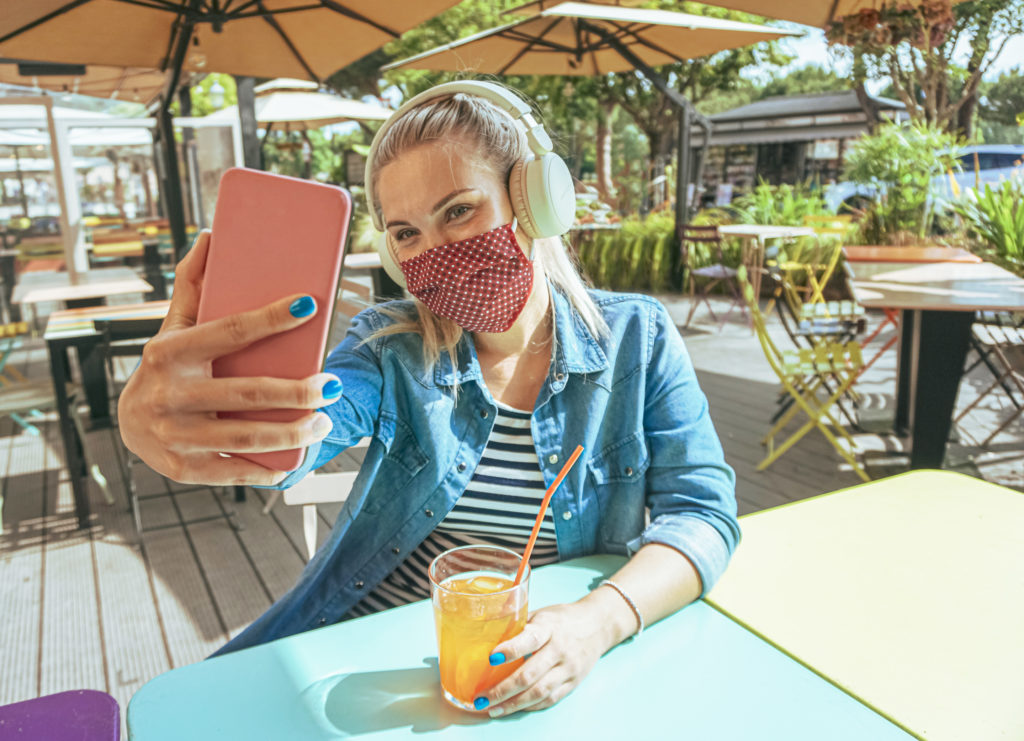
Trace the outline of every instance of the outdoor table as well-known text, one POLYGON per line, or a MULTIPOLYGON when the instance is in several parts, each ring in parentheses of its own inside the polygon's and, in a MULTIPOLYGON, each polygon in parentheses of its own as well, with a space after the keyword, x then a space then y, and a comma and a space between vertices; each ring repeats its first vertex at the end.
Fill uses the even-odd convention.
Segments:
POLYGON ((952 414, 968 348, 975 311, 1024 311, 1024 280, 995 265, 984 262, 939 262, 935 263, 882 261, 866 262, 846 261, 854 299, 866 308, 900 310, 899 349, 895 427, 898 431, 911 430, 910 468, 941 468, 952 421, 952 414))
MULTIPOLYGON (((910 739, 908 734, 701 601, 658 623, 606 654, 576 690, 550 709, 496 719, 452 709, 442 698, 439 687, 432 605, 422 601, 175 669, 152 680, 134 695, 127 710, 128 737, 137 741, 263 739, 411 738, 428 734, 467 739, 648 738, 787 741, 910 739)), ((623 564, 622 556, 594 556, 538 569, 531 579, 531 607, 576 600, 623 564)))
POLYGON ((743 538, 725 575, 709 595, 708 602, 839 687, 920 738, 940 740, 1024 739, 1024 644, 1021 617, 1024 612, 1024 537, 1024 494, 960 474, 937 471, 915 471, 742 517, 743 538))
POLYGON ((109 394, 100 346, 102 336, 93 323, 98 320, 162 318, 166 315, 171 302, 161 301, 127 305, 88 307, 58 311, 50 315, 44 335, 49 355, 51 373, 67 465, 72 485, 80 527, 87 527, 90 513, 86 483, 85 463, 76 443, 66 390, 71 377, 67 348, 75 347, 77 353, 82 382, 90 409, 90 419, 95 427, 109 425, 109 394))
POLYGON ((738 238, 742 240, 741 264, 747 267, 755 297, 760 296, 760 286, 765 254, 765 242, 770 239, 792 239, 817 236, 814 227, 744 224, 720 225, 718 231, 721 236, 738 238))
POLYGON ((44 271, 22 273, 13 293, 12 302, 16 304, 33 304, 50 301, 63 302, 68 307, 94 305, 104 302, 107 296, 150 292, 154 289, 149 283, 139 278, 133 269, 121 267, 88 270, 78 273, 77 281, 73 283, 69 272, 44 271))
POLYGON ((977 263, 984 262, 981 258, 965 249, 937 246, 852 246, 848 245, 842 248, 846 262, 922 262, 926 263, 935 262, 954 262, 977 263))

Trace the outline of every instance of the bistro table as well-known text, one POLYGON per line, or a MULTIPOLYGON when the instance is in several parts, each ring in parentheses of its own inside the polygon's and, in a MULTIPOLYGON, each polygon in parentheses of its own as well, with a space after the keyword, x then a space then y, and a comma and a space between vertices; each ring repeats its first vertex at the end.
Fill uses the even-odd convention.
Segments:
POLYGON ((161 301, 126 305, 87 307, 57 311, 50 315, 44 335, 47 346, 60 426, 80 527, 87 527, 90 513, 86 483, 85 463, 77 444, 73 424, 68 407, 67 384, 71 379, 68 349, 72 347, 76 349, 85 394, 90 406, 90 417, 96 427, 109 424, 109 395, 100 347, 102 337, 94 322, 131 319, 161 319, 167 315, 170 301, 161 301))
POLYGON ((34 304, 42 302, 63 302, 69 308, 96 305, 104 302, 107 296, 130 294, 148 293, 153 290, 152 285, 137 276, 133 269, 122 267, 87 270, 79 272, 76 281, 72 283, 71 274, 66 272, 44 271, 22 273, 12 295, 12 304, 34 304))
MULTIPOLYGON (((574 692, 545 712, 523 712, 500 719, 459 711, 445 704, 439 688, 432 606, 427 600, 175 669, 150 681, 133 696, 127 711, 128 738, 138 741, 265 739, 414 738, 430 734, 462 739, 650 738, 782 741, 911 739, 905 732, 701 601, 662 621, 608 653, 574 692)), ((595 556, 540 568, 532 577, 530 602, 533 607, 578 599, 624 563, 618 556, 595 556)))
POLYGON ((854 297, 863 307, 900 311, 899 348, 895 428, 901 432, 909 428, 911 436, 910 468, 938 468, 942 466, 956 398, 968 348, 975 311, 1024 311, 1024 280, 995 265, 984 262, 929 262, 893 261, 906 248, 890 247, 887 258, 864 261, 847 260, 845 264, 854 297))
POLYGON ((793 239, 816 236, 817 232, 813 227, 745 224, 720 225, 717 232, 722 236, 738 238, 742 240, 741 264, 746 265, 756 297, 760 296, 760 285, 765 255, 765 241, 772 239, 793 239))
POLYGON ((1024 553, 1024 497, 1022 493, 956 473, 937 471, 915 471, 742 517, 743 538, 725 575, 711 592, 707 602, 916 736, 937 741, 1024 739, 1024 632, 1024 580, 1021 576, 1024 553))

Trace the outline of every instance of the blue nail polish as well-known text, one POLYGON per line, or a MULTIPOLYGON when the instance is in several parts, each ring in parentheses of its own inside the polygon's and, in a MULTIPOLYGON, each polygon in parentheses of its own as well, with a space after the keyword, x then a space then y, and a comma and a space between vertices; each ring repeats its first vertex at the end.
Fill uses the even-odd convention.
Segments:
POLYGON ((474 701, 474 708, 477 710, 483 710, 488 707, 489 703, 488 699, 484 697, 477 697, 474 701))
POLYGON ((322 387, 322 395, 324 399, 331 400, 338 398, 342 393, 342 385, 339 380, 331 379, 322 387))
POLYGON ((506 662, 506 658, 504 654, 500 652, 496 652, 489 656, 489 662, 491 666, 498 666, 506 662))
POLYGON ((297 318, 301 318, 306 317, 314 313, 316 306, 315 302, 312 297, 307 295, 295 300, 290 306, 289 310, 292 315, 297 318))

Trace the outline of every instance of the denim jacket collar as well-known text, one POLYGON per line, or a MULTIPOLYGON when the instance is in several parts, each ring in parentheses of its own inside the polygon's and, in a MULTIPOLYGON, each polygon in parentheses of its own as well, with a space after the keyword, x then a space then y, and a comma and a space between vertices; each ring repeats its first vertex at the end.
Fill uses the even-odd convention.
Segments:
MULTIPOLYGON (((556 340, 551 370, 554 377, 566 373, 588 374, 604 370, 608 367, 608 359, 600 344, 564 295, 548 282, 548 286, 555 316, 555 336, 556 340)), ((450 386, 457 382, 461 385, 469 381, 482 381, 482 374, 471 334, 465 331, 457 347, 458 367, 454 369, 450 356, 443 352, 434 369, 434 383, 438 386, 450 386)))

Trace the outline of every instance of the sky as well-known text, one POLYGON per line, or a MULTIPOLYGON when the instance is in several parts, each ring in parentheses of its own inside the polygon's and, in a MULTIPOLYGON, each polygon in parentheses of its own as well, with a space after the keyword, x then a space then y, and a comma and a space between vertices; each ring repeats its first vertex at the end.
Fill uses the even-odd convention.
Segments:
MULTIPOLYGON (((828 68, 835 67, 836 63, 831 59, 823 31, 794 24, 785 24, 794 31, 805 32, 805 36, 780 41, 784 51, 797 57, 796 61, 788 66, 799 67, 814 64, 828 68)), ((995 79, 1001 73, 1019 67, 1024 71, 1024 34, 1012 37, 985 76, 986 80, 995 79)), ((876 85, 869 84, 868 88, 874 92, 886 86, 887 82, 881 82, 876 85)), ((967 48, 965 43, 962 49, 958 49, 958 55, 962 57, 961 62, 966 60, 967 48)), ((839 73, 848 72, 848 69, 836 68, 839 73)), ((773 70, 770 75, 777 75, 779 71, 773 70)))

